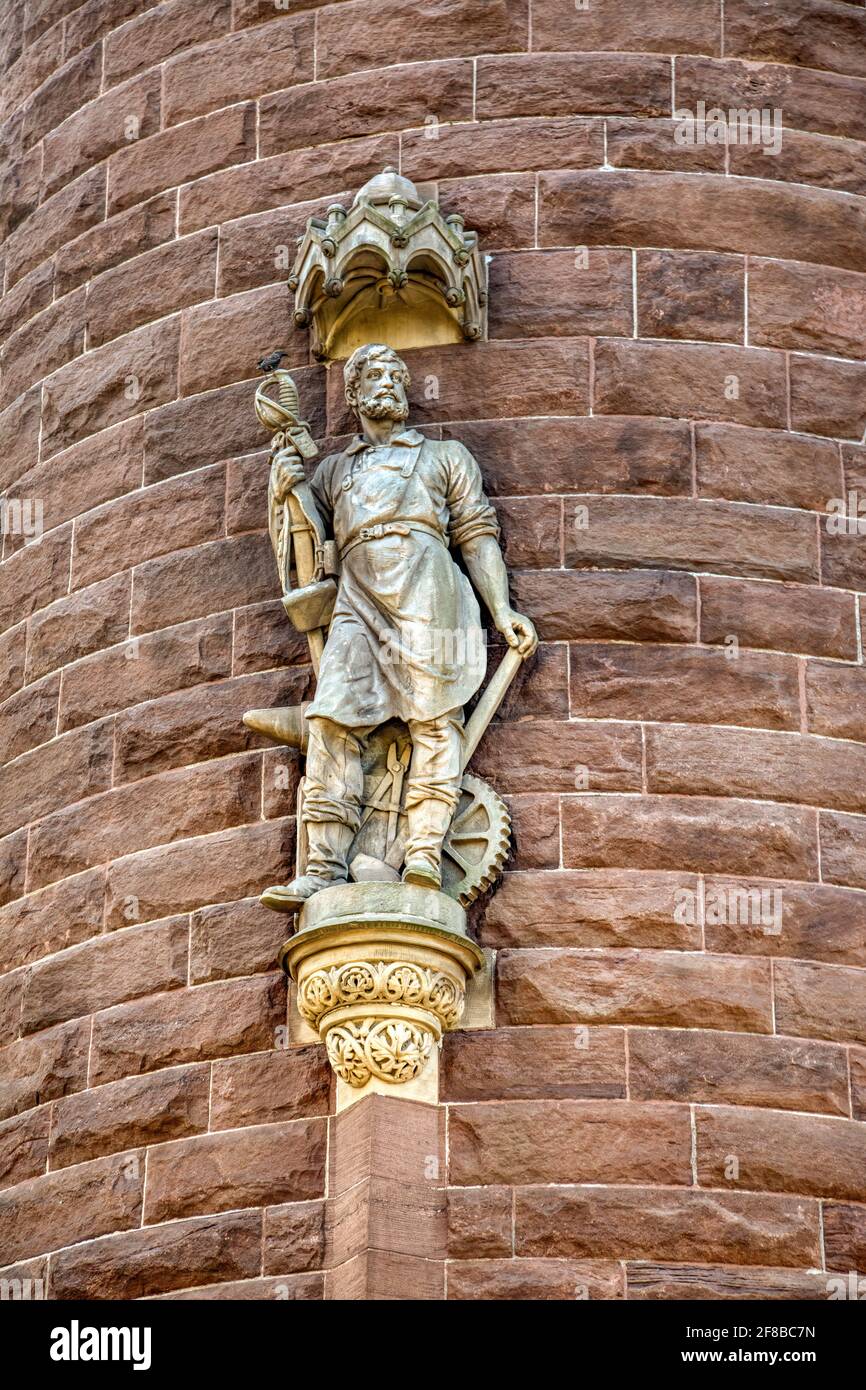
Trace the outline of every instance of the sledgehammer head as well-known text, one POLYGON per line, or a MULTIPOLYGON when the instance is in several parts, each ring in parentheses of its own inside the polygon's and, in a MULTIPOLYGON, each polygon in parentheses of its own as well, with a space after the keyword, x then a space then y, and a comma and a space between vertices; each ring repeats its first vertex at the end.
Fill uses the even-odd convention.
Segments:
POLYGON ((302 753, 306 752, 308 736, 305 719, 305 712, 309 702, 296 706, 249 710, 243 716, 243 721, 246 727, 288 746, 299 749, 302 753))

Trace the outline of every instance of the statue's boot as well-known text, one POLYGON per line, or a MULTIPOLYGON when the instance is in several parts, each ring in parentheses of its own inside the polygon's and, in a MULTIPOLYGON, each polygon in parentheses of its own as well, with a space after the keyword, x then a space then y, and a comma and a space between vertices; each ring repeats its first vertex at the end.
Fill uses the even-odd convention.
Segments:
POLYGON ((406 812, 408 825, 407 846, 402 877, 407 884, 435 889, 441 889, 441 857, 442 845, 453 817, 453 808, 442 800, 435 798, 427 798, 407 808, 406 812))
POLYGON ((305 901, 321 890, 348 881, 347 859, 355 833, 354 828, 337 821, 305 822, 308 844, 306 872, 285 885, 277 885, 267 889, 261 896, 262 904, 276 910, 290 912, 297 911, 305 901))

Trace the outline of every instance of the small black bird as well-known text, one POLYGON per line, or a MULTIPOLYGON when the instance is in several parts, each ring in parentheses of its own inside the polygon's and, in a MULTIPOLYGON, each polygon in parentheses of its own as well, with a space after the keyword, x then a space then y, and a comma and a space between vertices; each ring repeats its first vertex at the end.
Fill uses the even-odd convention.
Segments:
POLYGON ((259 360, 257 364, 260 369, 263 373, 268 373, 277 369, 283 357, 288 355, 286 351, 282 350, 276 350, 259 360))

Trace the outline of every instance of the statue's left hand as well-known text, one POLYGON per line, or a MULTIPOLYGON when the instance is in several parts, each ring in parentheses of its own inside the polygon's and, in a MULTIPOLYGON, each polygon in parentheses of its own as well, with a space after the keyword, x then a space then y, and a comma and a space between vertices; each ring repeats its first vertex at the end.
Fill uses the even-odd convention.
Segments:
POLYGON ((533 624, 528 618, 511 609, 507 609, 497 621, 496 626, 511 647, 515 648, 524 659, 531 655, 538 643, 538 638, 533 624))

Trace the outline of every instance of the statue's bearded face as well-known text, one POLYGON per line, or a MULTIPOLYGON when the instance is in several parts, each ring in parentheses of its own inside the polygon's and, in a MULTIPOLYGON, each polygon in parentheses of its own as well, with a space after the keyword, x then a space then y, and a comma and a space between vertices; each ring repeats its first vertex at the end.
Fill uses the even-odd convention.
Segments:
POLYGON ((383 354, 369 357, 364 365, 357 391, 357 409, 361 415, 371 419, 390 419, 396 421, 405 420, 410 412, 406 390, 406 369, 401 360, 394 354, 383 354))

